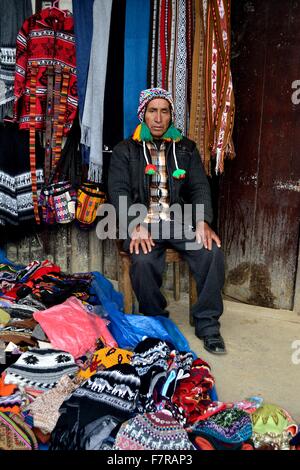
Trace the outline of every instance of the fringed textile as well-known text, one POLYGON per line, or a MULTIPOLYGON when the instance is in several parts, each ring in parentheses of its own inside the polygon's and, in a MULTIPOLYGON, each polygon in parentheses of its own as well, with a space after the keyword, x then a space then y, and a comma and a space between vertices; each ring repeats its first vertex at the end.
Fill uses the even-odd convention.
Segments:
POLYGON ((235 107, 231 73, 230 68, 230 36, 231 32, 230 23, 230 0, 212 0, 208 5, 208 12, 206 40, 206 105, 209 147, 212 156, 216 158, 216 173, 222 173, 224 170, 224 157, 232 159, 235 155, 232 137, 235 107))
POLYGON ((206 134, 205 121, 205 79, 204 56, 204 47, 205 41, 204 24, 203 7, 202 0, 195 0, 195 26, 192 75, 192 92, 190 118, 189 138, 195 141, 200 152, 201 157, 207 174, 210 174, 210 153, 208 148, 208 144, 205 144, 206 134))
POLYGON ((16 37, 25 19, 32 14, 32 9, 31 0, 1 0, 0 31, 0 121, 2 121, 5 116, 12 117, 13 115, 14 84, 16 57, 16 37))
POLYGON ((87 85, 82 122, 82 130, 81 143, 90 147, 88 180, 98 183, 102 181, 103 160, 103 123, 104 101, 107 60, 108 55, 109 37, 112 4, 112 0, 94 0, 93 11, 93 35, 87 85))

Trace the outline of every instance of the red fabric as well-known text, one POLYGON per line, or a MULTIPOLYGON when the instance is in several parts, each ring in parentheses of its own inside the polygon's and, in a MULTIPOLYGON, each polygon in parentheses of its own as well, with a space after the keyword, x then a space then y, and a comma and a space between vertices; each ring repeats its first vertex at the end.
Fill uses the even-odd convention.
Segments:
POLYGON ((19 122, 20 129, 29 129, 30 125, 30 93, 29 95, 31 76, 31 63, 36 62, 38 67, 37 82, 36 106, 35 129, 45 129, 45 123, 47 92, 47 65, 59 65, 70 68, 70 79, 68 89, 68 96, 64 120, 64 134, 68 133, 75 117, 78 105, 74 27, 73 16, 66 16, 60 11, 47 8, 26 19, 17 37, 16 52, 16 70, 14 88, 15 101, 14 106, 14 119, 19 122))
POLYGON ((209 393, 214 384, 214 379, 210 372, 210 367, 206 362, 200 359, 196 359, 193 363, 191 368, 189 377, 180 381, 176 388, 175 392, 172 398, 172 402, 183 409, 187 420, 188 425, 198 421, 200 416, 205 415, 206 410, 207 410, 212 402, 209 393))
POLYGON ((203 437, 196 437, 195 440, 195 442, 197 446, 200 450, 203 450, 214 451, 215 449, 211 443, 208 440, 203 437))
POLYGON ((16 299, 17 297, 17 292, 20 288, 21 287, 27 286, 31 288, 35 285, 34 281, 41 278, 44 275, 52 273, 60 273, 62 269, 58 266, 47 260, 45 260, 37 270, 32 274, 28 280, 28 281, 15 284, 14 287, 5 293, 5 296, 10 298, 12 299, 16 299))
POLYGON ((80 300, 72 296, 68 300, 61 304, 46 310, 33 313, 34 319, 39 322, 43 330, 46 334, 54 348, 68 352, 77 358, 85 354, 89 351, 95 350, 97 340, 100 338, 102 342, 105 346, 116 347, 118 346, 108 329, 104 320, 96 315, 88 312, 84 309, 80 300))
POLYGON ((245 451, 249 451, 254 450, 254 448, 252 444, 246 442, 242 444, 241 449, 241 450, 245 451))

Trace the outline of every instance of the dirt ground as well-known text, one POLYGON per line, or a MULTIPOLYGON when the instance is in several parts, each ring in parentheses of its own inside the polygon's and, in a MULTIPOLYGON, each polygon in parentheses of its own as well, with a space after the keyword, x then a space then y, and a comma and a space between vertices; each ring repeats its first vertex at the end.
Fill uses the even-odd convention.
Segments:
POLYGON ((278 404, 287 410, 296 421, 300 424, 300 315, 286 310, 277 310, 253 306, 226 300, 224 302, 224 313, 221 318, 221 332, 225 340, 228 354, 223 356, 218 356, 208 353, 203 347, 202 341, 195 337, 193 328, 189 325, 188 316, 188 296, 183 293, 179 302, 171 301, 168 307, 171 313, 171 318, 178 326, 189 342, 191 349, 210 364, 216 383, 216 388, 219 400, 224 401, 238 401, 250 396, 262 396, 265 402, 278 404))

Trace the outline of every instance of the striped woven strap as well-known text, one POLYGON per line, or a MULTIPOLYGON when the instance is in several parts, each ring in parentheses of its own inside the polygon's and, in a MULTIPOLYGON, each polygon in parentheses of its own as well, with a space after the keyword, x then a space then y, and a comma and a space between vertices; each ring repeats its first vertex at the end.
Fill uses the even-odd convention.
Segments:
POLYGON ((51 168, 52 141, 52 129, 53 107, 53 84, 54 70, 53 66, 49 66, 47 70, 48 79, 47 86, 47 92, 46 115, 46 124, 45 143, 46 141, 45 150, 45 155, 44 176, 45 184, 47 184, 49 180, 51 168))
POLYGON ((31 68, 30 93, 30 115, 29 138, 29 145, 30 165, 32 185, 32 193, 33 207, 35 219, 37 224, 40 224, 40 220, 38 208, 37 184, 36 165, 36 158, 35 137, 36 133, 35 128, 36 104, 36 92, 37 76, 38 70, 37 63, 33 62, 31 68))
POLYGON ((66 67, 62 68, 62 71, 60 67, 55 69, 55 79, 54 102, 54 126, 52 151, 53 153, 53 159, 52 166, 56 166, 59 160, 61 155, 63 132, 64 125, 67 100, 68 89, 70 77, 70 68, 66 67))

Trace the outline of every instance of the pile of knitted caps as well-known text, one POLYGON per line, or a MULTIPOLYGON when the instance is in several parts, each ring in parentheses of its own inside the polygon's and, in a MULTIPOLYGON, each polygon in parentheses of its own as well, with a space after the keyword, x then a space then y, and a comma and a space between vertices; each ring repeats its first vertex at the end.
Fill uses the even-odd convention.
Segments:
MULTIPOLYGON (((0 263, 0 352, 3 356, 0 383, 0 450, 67 449, 168 450, 234 450, 279 449, 300 449, 298 425, 285 410, 255 397, 232 403, 218 401, 213 394, 215 381, 208 363, 188 349, 178 349, 175 337, 141 337, 126 346, 126 331, 122 341, 116 337, 112 317, 108 316, 106 298, 111 295, 115 309, 119 296, 110 282, 98 273, 90 273, 67 275, 56 265, 48 260, 42 262, 34 261, 25 267, 19 267, 7 262, 0 263)), ((117 314, 125 316, 120 310, 117 314)))

